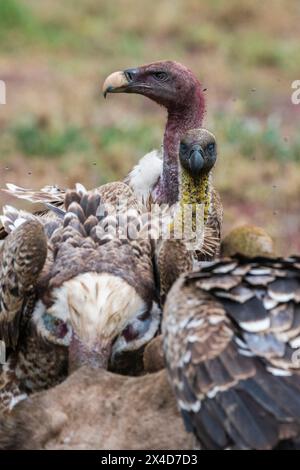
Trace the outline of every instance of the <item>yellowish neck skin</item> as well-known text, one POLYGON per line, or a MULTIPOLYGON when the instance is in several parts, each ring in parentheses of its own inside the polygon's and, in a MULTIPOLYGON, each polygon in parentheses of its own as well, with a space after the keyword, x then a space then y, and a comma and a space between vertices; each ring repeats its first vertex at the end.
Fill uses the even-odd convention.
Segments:
POLYGON ((210 206, 211 200, 211 193, 210 188, 211 184, 210 179, 210 173, 205 175, 194 178, 182 167, 181 171, 180 204, 181 210, 185 204, 193 205, 193 218, 195 217, 196 211, 196 206, 200 204, 204 204, 204 223, 206 223, 209 213, 210 206))

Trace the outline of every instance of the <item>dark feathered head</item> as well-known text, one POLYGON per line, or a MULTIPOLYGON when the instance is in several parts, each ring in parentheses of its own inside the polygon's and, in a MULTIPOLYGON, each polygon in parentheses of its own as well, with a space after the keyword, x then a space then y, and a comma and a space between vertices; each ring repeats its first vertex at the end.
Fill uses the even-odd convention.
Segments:
POLYGON ((212 133, 205 129, 194 129, 187 132, 181 141, 180 146, 180 151, 179 156, 182 167, 190 173, 194 178, 202 174, 207 174, 213 167, 217 158, 217 146, 215 137, 212 133))

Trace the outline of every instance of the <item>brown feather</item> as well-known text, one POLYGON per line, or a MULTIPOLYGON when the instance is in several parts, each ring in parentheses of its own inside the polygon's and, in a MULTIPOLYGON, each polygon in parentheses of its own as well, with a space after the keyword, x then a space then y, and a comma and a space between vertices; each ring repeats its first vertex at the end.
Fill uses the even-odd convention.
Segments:
POLYGON ((300 280, 299 257, 293 257, 285 259, 259 258, 250 259, 238 257, 211 262, 200 271, 182 275, 169 292, 164 310, 163 325, 165 358, 171 381, 185 420, 192 429, 200 443, 206 448, 245 448, 268 449, 277 445, 285 434, 300 435, 300 398, 299 394, 300 366, 294 355, 299 347, 299 306, 296 294, 300 280), (272 309, 264 310, 264 316, 260 317, 255 310, 248 309, 253 298, 263 306, 264 298, 270 295, 270 291, 277 296, 278 305, 272 309), (251 280, 261 276, 258 289, 256 283, 251 280), (253 294, 250 301, 248 294, 251 290, 253 294), (240 310, 240 316, 231 314, 240 310))

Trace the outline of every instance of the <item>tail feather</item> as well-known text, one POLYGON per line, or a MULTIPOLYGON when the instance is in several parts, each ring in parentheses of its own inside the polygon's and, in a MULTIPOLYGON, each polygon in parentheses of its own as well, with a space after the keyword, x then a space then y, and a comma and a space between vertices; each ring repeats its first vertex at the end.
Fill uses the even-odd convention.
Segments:
POLYGON ((26 200, 33 203, 45 203, 62 202, 64 201, 65 191, 61 189, 56 185, 50 186, 46 186, 38 190, 27 189, 22 187, 20 187, 11 183, 6 183, 7 189, 2 189, 2 191, 16 198, 26 200))

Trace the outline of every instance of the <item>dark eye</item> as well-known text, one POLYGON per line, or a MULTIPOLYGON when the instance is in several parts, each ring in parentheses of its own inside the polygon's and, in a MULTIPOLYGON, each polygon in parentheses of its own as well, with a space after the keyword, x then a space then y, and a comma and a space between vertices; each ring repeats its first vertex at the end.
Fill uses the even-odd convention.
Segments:
POLYGON ((153 72, 153 76, 154 76, 156 80, 161 81, 166 81, 168 78, 168 74, 166 72, 160 71, 158 72, 153 72))
POLYGON ((215 145, 214 143, 210 143, 209 145, 208 143, 207 150, 210 155, 211 155, 215 153, 215 145))
POLYGON ((186 153, 187 149, 187 145, 184 143, 180 143, 180 153, 182 154, 186 153))

